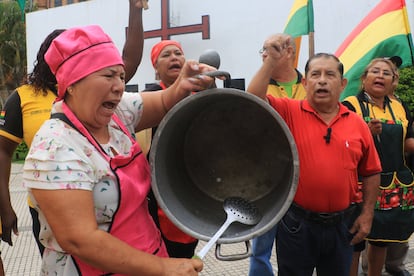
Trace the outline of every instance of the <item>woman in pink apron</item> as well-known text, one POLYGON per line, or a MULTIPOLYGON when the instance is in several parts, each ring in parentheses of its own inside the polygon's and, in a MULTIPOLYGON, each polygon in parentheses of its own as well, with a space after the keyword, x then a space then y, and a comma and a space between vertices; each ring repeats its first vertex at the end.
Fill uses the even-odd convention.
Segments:
POLYGON ((40 240, 45 247, 41 275, 197 275, 204 265, 198 259, 179 259, 169 258, 159 232, 148 212, 147 195, 151 182, 148 162, 131 133, 157 125, 164 115, 174 104, 194 91, 203 90, 211 84, 212 78, 198 75, 214 68, 190 60, 186 63, 177 81, 165 91, 146 93, 124 93, 125 79, 124 65, 117 49, 110 38, 96 25, 68 29, 55 39, 45 55, 45 59, 58 80, 58 97, 52 111, 51 119, 44 123, 34 139, 24 167, 24 182, 39 214, 41 226, 40 240))

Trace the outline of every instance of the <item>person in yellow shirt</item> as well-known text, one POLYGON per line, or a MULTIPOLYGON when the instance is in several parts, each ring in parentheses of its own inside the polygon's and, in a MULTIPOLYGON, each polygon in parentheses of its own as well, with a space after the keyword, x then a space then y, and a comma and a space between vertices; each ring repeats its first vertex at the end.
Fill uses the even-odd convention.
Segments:
MULTIPOLYGON (((410 276, 411 274, 406 268, 404 263, 408 253, 409 247, 408 241, 403 242, 390 243, 387 247, 385 263, 384 268, 387 273, 393 276, 410 276)), ((388 96, 391 101, 397 101, 401 103, 406 111, 407 118, 409 119, 409 126, 412 126, 412 119, 408 107, 395 93, 397 87, 399 82, 399 68, 402 64, 402 59, 399 56, 385 57, 385 59, 389 59, 394 65, 395 75, 393 79, 392 88, 388 96)), ((354 250, 353 263, 350 276, 355 276, 359 275, 359 258, 361 261, 362 275, 368 275, 368 263, 367 250, 362 250, 365 246, 365 242, 354 250)), ((412 170, 414 169, 410 165, 409 158, 410 154, 406 157, 408 167, 412 170)), ((409 131, 407 133, 407 137, 412 137, 411 127, 409 127, 409 131)), ((410 147, 405 144, 405 150, 409 152, 410 147)), ((411 141, 406 139, 407 142, 411 141)))
MULTIPOLYGON (((374 218, 370 233, 367 237, 368 275, 381 275, 385 262, 388 248, 396 243, 405 243, 414 231, 413 224, 414 220, 413 203, 410 197, 414 188, 414 177, 412 172, 406 164, 405 152, 413 152, 414 148, 406 145, 413 145, 412 124, 407 108, 396 97, 390 97, 398 83, 398 73, 396 67, 389 58, 375 58, 366 67, 361 77, 361 91, 355 96, 346 97, 343 104, 363 118, 368 125, 374 138, 376 148, 380 157, 382 168, 380 188, 374 212, 374 218), (395 225, 400 225, 396 229, 395 225)), ((366 246, 364 242, 359 247, 354 249, 353 264, 354 275, 356 275, 360 251, 366 246)), ((393 275, 407 275, 402 271, 389 271, 393 275)))

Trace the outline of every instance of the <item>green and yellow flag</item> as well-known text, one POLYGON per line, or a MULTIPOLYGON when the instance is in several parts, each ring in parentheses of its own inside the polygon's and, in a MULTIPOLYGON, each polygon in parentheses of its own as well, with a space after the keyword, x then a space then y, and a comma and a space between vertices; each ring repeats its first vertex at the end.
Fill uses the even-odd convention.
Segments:
POLYGON ((364 69, 373 58, 380 57, 389 57, 397 55, 401 57, 403 61, 402 67, 413 65, 414 59, 413 43, 407 14, 406 5, 404 0, 382 0, 355 28, 344 41, 334 54, 344 63, 345 76, 348 80, 348 85, 340 97, 343 99, 348 96, 357 94, 360 89, 360 78, 364 69))
POLYGON ((288 34, 295 38, 300 36, 309 34, 310 32, 314 32, 314 22, 313 5, 312 0, 295 0, 295 1, 292 7, 289 15, 287 21, 284 31, 284 33, 288 34))
POLYGON ((300 48, 301 42, 301 35, 307 35, 314 32, 314 22, 313 5, 312 0, 295 0, 295 1, 292 7, 289 15, 287 21, 284 31, 284 33, 288 34, 295 38, 296 48, 296 67, 299 59, 300 48))

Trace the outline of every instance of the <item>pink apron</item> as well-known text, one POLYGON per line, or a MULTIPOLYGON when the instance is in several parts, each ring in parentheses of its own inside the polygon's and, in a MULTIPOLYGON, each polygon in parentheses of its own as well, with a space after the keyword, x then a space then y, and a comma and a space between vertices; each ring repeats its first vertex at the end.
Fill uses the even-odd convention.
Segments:
MULTIPOLYGON (((112 158, 106 154, 99 144, 76 117, 70 109, 63 102, 63 112, 70 121, 69 123, 89 140, 89 141, 101 154, 109 163, 112 170, 118 180, 119 198, 119 203, 108 231, 110 234, 116 237, 139 250, 162 257, 169 257, 159 231, 148 211, 148 203, 146 199, 151 184, 149 165, 146 158, 139 146, 129 133, 124 125, 114 113, 112 118, 126 135, 131 139, 132 145, 129 156, 117 155, 112 158)), ((115 274, 101 271, 81 261, 79 258, 72 256, 80 274, 81 275, 117 275, 115 274)))

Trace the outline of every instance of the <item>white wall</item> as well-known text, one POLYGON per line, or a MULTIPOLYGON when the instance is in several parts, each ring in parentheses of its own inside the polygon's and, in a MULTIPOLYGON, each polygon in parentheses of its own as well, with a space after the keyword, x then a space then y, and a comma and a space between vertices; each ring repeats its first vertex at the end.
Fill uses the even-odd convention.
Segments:
MULTIPOLYGON (((263 40, 272 33, 282 32, 288 15, 294 0, 266 0, 258 1, 236 0, 210 0, 206 1, 192 0, 170 0, 170 20, 172 26, 181 26, 193 24, 201 24, 201 16, 210 15, 210 40, 202 40, 201 33, 178 35, 171 38, 181 42, 187 59, 198 59, 199 55, 207 49, 213 49, 219 52, 221 57, 220 69, 228 71, 233 78, 245 78, 247 84, 261 63, 261 58, 257 52, 262 46, 263 40)), ((30 13, 26 15, 27 29, 28 69, 31 70, 40 44, 51 31, 57 28, 66 28, 79 25, 98 24, 111 36, 121 51, 125 37, 125 28, 128 22, 128 0, 93 0, 72 5, 30 13)), ((362 19, 381 0, 313 0, 315 19, 315 52, 327 52, 334 53, 345 38, 362 19)), ((136 74, 129 84, 139 84, 140 90, 144 88, 144 84, 154 82, 154 72, 149 58, 151 47, 161 38, 152 38, 145 41, 143 58, 136 74)), ((144 11, 144 30, 148 31, 161 28, 161 0, 149 0, 150 9, 144 11)), ((302 52, 298 68, 302 71, 308 55, 307 44, 307 36, 302 41, 302 52)), ((406 0, 407 8, 412 32, 414 28, 414 0, 406 0)))

